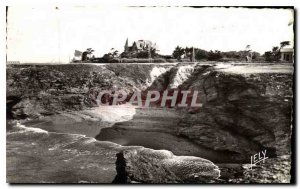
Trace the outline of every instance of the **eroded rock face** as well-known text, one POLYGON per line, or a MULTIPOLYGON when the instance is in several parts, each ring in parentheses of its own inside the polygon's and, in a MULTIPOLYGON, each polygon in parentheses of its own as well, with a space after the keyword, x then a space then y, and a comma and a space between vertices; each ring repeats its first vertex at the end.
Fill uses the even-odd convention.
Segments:
MULTIPOLYGON (((14 119, 35 118, 45 115, 54 114, 61 111, 67 111, 71 110, 77 111, 92 107, 97 106, 96 100, 100 91, 107 90, 112 92, 117 91, 124 91, 129 94, 137 90, 141 90, 147 87, 147 82, 151 82, 151 71, 155 65, 125 65, 119 64, 96 66, 98 65, 86 65, 74 64, 72 65, 9 65, 7 68, 7 83, 6 81, 7 91, 6 95, 8 103, 7 110, 9 117, 14 119)), ((166 65, 161 67, 169 68, 171 65, 166 65)))
POLYGON ((177 156, 173 155, 170 151, 162 150, 155 150, 144 148, 125 150, 117 154, 117 175, 114 181, 116 183, 140 182, 145 183, 210 183, 214 182, 219 178, 220 174, 218 167, 208 160, 196 157, 186 156, 177 156))
POLYGON ((203 107, 192 114, 186 114, 179 125, 178 134, 187 137, 197 144, 218 150, 225 150, 231 152, 237 161, 242 160, 247 160, 249 156, 263 149, 267 149, 270 157, 286 154, 290 153, 291 118, 292 112, 292 75, 288 74, 276 74, 264 73, 248 75, 232 74, 217 72, 211 68, 204 69, 198 69, 199 73, 194 74, 192 78, 180 87, 187 89, 193 88, 204 92, 200 95, 203 103, 203 107), (281 89, 279 92, 273 88, 281 89))
MULTIPOLYGON (((144 110, 138 110, 136 115, 130 121, 117 124, 110 128, 103 129, 97 137, 100 140, 107 140, 119 143, 119 142, 128 141, 124 145, 136 145, 140 144, 147 147, 157 149, 166 149, 171 151, 178 155, 194 155, 206 158, 216 162, 249 162, 249 157, 254 154, 262 150, 267 149, 269 158, 290 153, 291 118, 292 112, 292 73, 265 73, 245 74, 227 73, 216 70, 213 66, 199 65, 194 68, 193 73, 189 73, 188 79, 182 80, 182 84, 177 87, 181 90, 197 90, 202 104, 202 108, 176 109, 177 114, 176 119, 168 120, 171 117, 163 115, 169 110, 164 110, 158 115, 148 113, 144 110), (211 150, 215 152, 213 157, 209 155, 211 150), (142 114, 147 114, 147 118, 142 119, 142 114), (164 142, 163 138, 168 138, 168 142, 164 142), (160 146, 155 143, 160 140, 160 146), (207 153, 201 153, 205 148, 207 153), (135 144, 132 140, 140 141, 135 144), (222 157, 223 161, 215 157, 222 157), (199 146, 194 149, 193 145, 199 146), (147 123, 142 121, 147 119, 147 123)), ((155 80, 149 88, 158 90, 171 89, 173 85, 174 78, 179 68, 173 67, 155 80)))

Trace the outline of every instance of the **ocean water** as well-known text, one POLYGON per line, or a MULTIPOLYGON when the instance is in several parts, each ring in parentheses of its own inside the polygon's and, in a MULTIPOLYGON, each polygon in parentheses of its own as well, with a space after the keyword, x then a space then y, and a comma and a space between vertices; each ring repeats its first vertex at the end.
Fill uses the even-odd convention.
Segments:
POLYGON ((35 120, 29 120, 22 123, 17 123, 11 124, 7 129, 7 182, 12 183, 111 183, 116 175, 115 165, 116 159, 116 154, 123 148, 120 145, 106 141, 97 141, 94 137, 99 134, 101 129, 112 126, 115 122, 130 120, 135 113, 135 108, 126 105, 116 107, 96 108, 79 112, 67 112, 35 120))
POLYGON ((116 174, 115 168, 116 154, 118 151, 118 145, 107 142, 101 142, 97 141, 93 138, 77 134, 62 134, 53 132, 49 132, 38 128, 30 128, 20 125, 16 125, 7 130, 7 182, 12 183, 86 183, 111 183, 116 174))

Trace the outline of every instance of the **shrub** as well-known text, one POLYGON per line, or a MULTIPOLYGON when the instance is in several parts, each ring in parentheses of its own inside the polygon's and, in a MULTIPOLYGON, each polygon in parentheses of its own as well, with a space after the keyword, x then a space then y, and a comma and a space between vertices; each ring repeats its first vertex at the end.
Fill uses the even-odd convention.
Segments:
POLYGON ((124 63, 149 63, 150 62, 149 59, 143 59, 139 58, 141 59, 135 58, 122 58, 121 62, 124 63))
POLYGON ((219 60, 222 58, 221 52, 219 51, 213 51, 215 52, 211 51, 208 53, 208 60, 214 61, 219 60))
POLYGON ((148 58, 149 56, 149 52, 147 51, 142 51, 138 53, 137 54, 137 58, 148 58))
POLYGON ((175 63, 179 61, 176 59, 166 59, 166 61, 170 63, 175 63))
POLYGON ((235 62, 242 61, 240 59, 236 58, 231 58, 223 57, 225 58, 221 58, 220 61, 225 62, 235 62))
POLYGON ((162 58, 157 58, 153 60, 152 61, 152 62, 157 63, 166 63, 167 62, 166 59, 162 58))

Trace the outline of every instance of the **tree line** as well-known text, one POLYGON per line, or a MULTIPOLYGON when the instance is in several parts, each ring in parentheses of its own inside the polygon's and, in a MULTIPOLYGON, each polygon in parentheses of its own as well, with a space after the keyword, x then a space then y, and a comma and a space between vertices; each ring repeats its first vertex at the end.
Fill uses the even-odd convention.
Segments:
POLYGON ((247 61, 250 54, 251 56, 251 60, 264 61, 271 62, 280 60, 280 51, 284 46, 291 45, 289 41, 282 41, 279 47, 277 46, 273 47, 271 51, 266 51, 263 55, 250 49, 250 45, 247 45, 246 50, 234 51, 230 51, 224 52, 217 50, 212 50, 208 51, 203 49, 191 47, 185 47, 176 46, 171 55, 164 55, 158 54, 155 48, 151 48, 150 50, 145 50, 134 53, 126 52, 119 53, 119 51, 112 48, 111 51, 105 54, 101 57, 96 58, 93 54, 94 50, 92 48, 88 48, 87 50, 82 53, 82 62, 101 62, 106 63, 113 62, 117 63, 122 61, 122 59, 156 59, 163 62, 168 62, 168 60, 172 60, 181 61, 183 60, 188 61, 192 61, 192 56, 195 61, 247 61))

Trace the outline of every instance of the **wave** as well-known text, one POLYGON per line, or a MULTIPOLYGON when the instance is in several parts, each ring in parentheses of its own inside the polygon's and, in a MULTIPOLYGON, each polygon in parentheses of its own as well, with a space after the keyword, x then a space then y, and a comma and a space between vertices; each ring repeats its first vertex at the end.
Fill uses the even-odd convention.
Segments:
POLYGON ((27 126, 20 124, 18 121, 12 128, 14 129, 10 130, 9 130, 8 134, 19 133, 29 132, 40 133, 48 133, 48 131, 38 128, 30 127, 25 127, 27 126))
POLYGON ((195 67, 195 65, 185 65, 183 66, 179 66, 174 76, 173 75, 173 79, 171 83, 170 84, 170 88, 174 89, 181 85, 182 84, 189 78, 194 71, 195 67))
POLYGON ((150 73, 150 75, 151 79, 149 80, 148 78, 146 81, 148 87, 152 85, 155 80, 160 76, 171 69, 171 66, 170 68, 160 67, 154 66, 150 73))
POLYGON ((107 141, 102 142, 98 141, 94 138, 90 137, 86 137, 86 135, 78 134, 61 133, 51 132, 38 128, 28 127, 17 122, 17 123, 10 128, 7 132, 7 141, 23 141, 39 143, 42 145, 47 145, 49 150, 54 150, 59 148, 61 149, 66 148, 73 149, 85 147, 89 145, 94 145, 97 143, 98 146, 102 146, 105 148, 118 148, 122 146, 111 142, 107 141))

